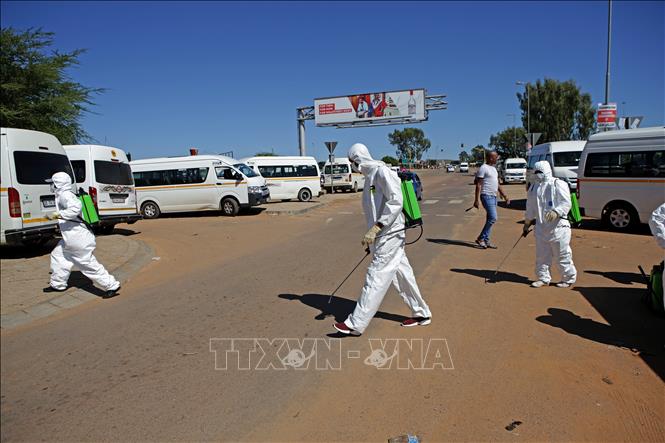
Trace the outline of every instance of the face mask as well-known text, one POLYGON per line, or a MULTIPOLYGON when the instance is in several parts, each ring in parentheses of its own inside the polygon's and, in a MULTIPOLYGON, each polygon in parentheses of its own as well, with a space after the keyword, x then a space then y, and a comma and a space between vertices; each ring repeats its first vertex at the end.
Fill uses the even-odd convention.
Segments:
POLYGON ((541 183, 543 183, 545 180, 545 174, 543 173, 537 173, 536 172, 535 177, 536 182, 541 183))
POLYGON ((359 164, 353 161, 351 161, 351 167, 354 172, 359 173, 360 173, 359 164))
POLYGON ((51 193, 55 193, 56 192, 56 188, 54 184, 52 182, 50 185, 50 191, 51 193))

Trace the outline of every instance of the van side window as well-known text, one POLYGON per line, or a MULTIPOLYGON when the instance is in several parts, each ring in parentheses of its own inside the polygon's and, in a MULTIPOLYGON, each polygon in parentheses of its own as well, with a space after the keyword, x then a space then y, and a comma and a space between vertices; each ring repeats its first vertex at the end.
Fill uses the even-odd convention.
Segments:
POLYGON ((587 157, 584 174, 588 177, 661 177, 665 176, 665 172, 664 151, 645 151, 641 152, 634 152, 590 153, 587 157))
POLYGON ((237 180, 236 176, 235 175, 235 170, 229 167, 216 167, 216 174, 218 179, 231 180, 237 180))
POLYGON ((149 186, 154 186, 175 185, 201 183, 205 182, 207 177, 209 168, 193 168, 153 171, 133 172, 135 185, 140 187, 149 186))
POLYGON ((78 183, 82 183, 85 182, 86 176, 86 165, 84 160, 72 160, 71 162, 75 177, 75 181, 78 183))
POLYGON ((299 177, 316 177, 318 178, 317 170, 315 165, 300 165, 296 167, 296 175, 299 177))

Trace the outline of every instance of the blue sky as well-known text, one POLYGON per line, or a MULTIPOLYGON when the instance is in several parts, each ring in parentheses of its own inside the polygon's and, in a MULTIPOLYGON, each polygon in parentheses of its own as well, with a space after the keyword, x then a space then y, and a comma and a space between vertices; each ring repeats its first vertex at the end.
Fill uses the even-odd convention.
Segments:
MULTIPOLYGON (((238 158, 268 149, 284 155, 297 155, 296 107, 312 105, 314 98, 365 92, 425 87, 430 94, 448 94, 449 110, 430 112, 429 121, 419 125, 432 142, 429 158, 456 157, 462 143, 467 147, 487 143, 489 136, 513 123, 507 114, 518 112, 515 80, 533 81, 547 77, 563 80, 574 79, 595 103, 603 101, 606 51, 607 2, 287 2, 281 3, 167 2, 1 2, 1 26, 18 28, 39 27, 56 33, 56 49, 88 48, 79 67, 69 72, 72 78, 88 86, 109 88, 96 99, 95 115, 86 115, 83 126, 97 141, 129 150, 135 158, 184 154, 193 146, 209 153, 233 150, 238 158)), ((644 127, 665 124, 665 2, 614 2, 611 100, 620 103, 620 114, 645 115, 644 127)), ((365 142, 376 157, 395 152, 387 141, 387 134, 400 126, 346 129, 318 128, 311 121, 307 123, 307 153, 323 159, 327 139, 339 141, 338 155, 343 155, 353 142, 365 142)))

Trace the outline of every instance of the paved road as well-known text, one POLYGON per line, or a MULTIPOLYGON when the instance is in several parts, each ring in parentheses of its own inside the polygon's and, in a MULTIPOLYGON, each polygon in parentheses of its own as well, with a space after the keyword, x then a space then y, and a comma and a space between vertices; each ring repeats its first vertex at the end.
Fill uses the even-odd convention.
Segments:
MULTIPOLYGON (((328 295, 363 255, 359 242, 365 230, 359 199, 343 199, 300 216, 274 217, 262 214, 227 219, 215 216, 167 218, 135 225, 160 258, 131 280, 119 298, 94 301, 65 314, 2 334, 2 440, 135 440, 375 441, 408 432, 417 432, 430 441, 453 440, 514 440, 516 433, 529 440, 663 440, 663 373, 662 326, 633 302, 637 291, 603 273, 581 273, 578 291, 545 288, 539 292, 529 291, 524 283, 531 274, 533 239, 528 239, 508 262, 500 284, 484 284, 484 277, 504 255, 520 231, 521 212, 502 208, 496 229, 499 251, 481 251, 468 247, 482 225, 482 217, 463 211, 472 201, 471 176, 436 174, 424 175, 425 197, 422 206, 426 227, 424 238, 407 250, 423 291, 435 315, 430 327, 405 330, 398 322, 409 313, 392 289, 364 337, 335 340, 328 311, 341 320, 352 309, 363 280, 363 272, 354 273, 329 306, 328 295), (380 346, 389 357, 399 345, 398 354, 384 371, 367 364, 380 346), (238 354, 222 352, 229 343, 214 338, 256 338, 256 351, 249 354, 247 341, 235 341, 238 354), (282 364, 287 353, 295 365, 316 346, 318 352, 298 370, 282 364), (612 310, 605 311, 604 293, 612 295, 612 310), (524 422, 510 432, 503 428, 514 420, 524 422), (643 317, 633 322, 622 316, 637 313, 643 317), (280 338, 311 341, 285 344, 280 338), (399 370, 410 362, 421 369, 399 370)), ((579 254, 582 269, 622 270, 623 262, 613 259, 613 251, 627 246, 612 244, 606 232, 583 231, 576 237, 589 248, 579 254), (602 267, 593 253, 609 255, 602 267)), ((627 243, 641 251, 629 258, 654 263, 660 253, 647 235, 626 236, 627 243)))

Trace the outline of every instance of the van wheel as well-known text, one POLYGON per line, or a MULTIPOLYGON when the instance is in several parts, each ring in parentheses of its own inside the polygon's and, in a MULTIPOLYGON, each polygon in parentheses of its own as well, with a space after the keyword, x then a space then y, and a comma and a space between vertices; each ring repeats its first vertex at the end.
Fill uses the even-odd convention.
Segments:
POLYGON ((298 199, 302 202, 307 202, 311 200, 312 196, 312 194, 310 190, 306 188, 304 188, 299 191, 298 195, 298 199))
POLYGON ((617 231, 628 231, 634 228, 639 222, 639 218, 636 211, 630 204, 618 202, 608 205, 603 215, 603 220, 606 226, 611 229, 617 231))
POLYGON ((358 191, 358 186, 357 182, 354 182, 354 183, 352 191, 353 193, 357 193, 358 191))
POLYGON ((239 211, 239 206, 238 202, 234 199, 230 197, 225 197, 221 202, 221 208, 223 215, 232 217, 237 215, 239 211))
POLYGON ((159 217, 161 213, 160 209, 156 203, 150 201, 145 203, 141 207, 141 213, 144 219, 155 219, 159 217))

